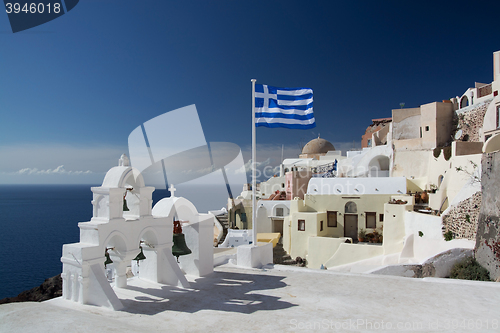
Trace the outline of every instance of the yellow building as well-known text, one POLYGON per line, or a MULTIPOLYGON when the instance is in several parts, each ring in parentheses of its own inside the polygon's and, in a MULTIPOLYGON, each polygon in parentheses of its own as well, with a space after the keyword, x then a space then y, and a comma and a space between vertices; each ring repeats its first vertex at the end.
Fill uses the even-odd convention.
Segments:
POLYGON ((290 215, 284 221, 283 247, 293 258, 298 257, 305 258, 308 254, 309 238, 314 237, 336 238, 343 242, 348 239, 357 243, 359 230, 364 229, 368 233, 378 230, 381 234, 385 217, 384 212, 384 204, 390 201, 391 196, 405 194, 407 181, 404 177, 392 178, 311 178, 304 200, 292 200, 290 204, 290 215))

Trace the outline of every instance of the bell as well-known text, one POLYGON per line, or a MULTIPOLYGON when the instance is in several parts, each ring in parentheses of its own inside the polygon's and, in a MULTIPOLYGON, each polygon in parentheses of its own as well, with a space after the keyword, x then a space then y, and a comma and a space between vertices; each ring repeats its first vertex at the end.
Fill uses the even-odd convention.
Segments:
POLYGON ((137 261, 138 264, 140 260, 142 260, 146 259, 145 255, 144 255, 142 246, 140 246, 140 252, 133 260, 137 261))
POLYGON ((177 257, 177 262, 179 257, 178 256, 191 254, 192 252, 188 247, 186 244, 185 240, 185 236, 182 232, 182 228, 180 222, 181 221, 174 221, 174 228, 173 239, 172 254, 177 257))
POLYGON ((114 262, 111 259, 107 249, 106 249, 105 253, 106 261, 104 262, 105 268, 108 264, 112 264, 114 262))
POLYGON ((124 196, 123 203, 123 211, 129 211, 129 209, 127 205, 127 203, 125 198, 124 196))
POLYGON ((172 254, 177 257, 177 261, 179 257, 178 256, 191 254, 192 252, 187 246, 185 242, 185 236, 182 232, 178 234, 173 234, 173 239, 172 254))

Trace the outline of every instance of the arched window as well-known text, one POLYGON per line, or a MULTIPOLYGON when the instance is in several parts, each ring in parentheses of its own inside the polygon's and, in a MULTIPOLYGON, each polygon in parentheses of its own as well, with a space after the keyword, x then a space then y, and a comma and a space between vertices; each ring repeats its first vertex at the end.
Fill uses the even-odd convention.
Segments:
POLYGON ((460 108, 463 108, 469 105, 468 101, 468 97, 467 96, 463 96, 460 102, 460 108))
POLYGON ((346 203, 345 208, 345 213, 348 214, 356 214, 357 212, 357 206, 355 202, 350 201, 346 203))

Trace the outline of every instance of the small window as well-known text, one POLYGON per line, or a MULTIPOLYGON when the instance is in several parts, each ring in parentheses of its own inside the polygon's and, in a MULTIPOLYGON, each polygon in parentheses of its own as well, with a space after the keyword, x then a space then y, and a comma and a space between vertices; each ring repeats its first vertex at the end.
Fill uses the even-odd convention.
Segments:
POLYGON ((429 126, 426 126, 425 129, 427 131, 429 131, 430 127, 429 129, 429 126))
POLYGON ((366 228, 376 228, 376 213, 374 212, 366 212, 366 228))
POLYGON ((384 221, 384 214, 379 214, 379 221, 382 222, 384 221))
POLYGON ((323 221, 320 221, 320 231, 323 231, 323 221))
POLYGON ((247 222, 247 218, 246 213, 242 213, 241 212, 240 217, 241 222, 247 222))
POLYGON ((301 231, 305 231, 305 220, 298 220, 298 230, 301 231))
POLYGON ((283 184, 282 182, 281 187, 284 188, 285 186, 284 182, 283 184))
POLYGON ((500 105, 497 105, 496 108, 496 128, 499 128, 500 126, 500 105))
POLYGON ((276 208, 276 216, 284 216, 283 213, 283 208, 276 208))
POLYGON ((371 147, 372 143, 372 140, 370 139, 368 139, 367 143, 367 147, 371 147))
POLYGON ((327 226, 330 227, 337 227, 337 212, 335 211, 328 211, 327 214, 327 226))

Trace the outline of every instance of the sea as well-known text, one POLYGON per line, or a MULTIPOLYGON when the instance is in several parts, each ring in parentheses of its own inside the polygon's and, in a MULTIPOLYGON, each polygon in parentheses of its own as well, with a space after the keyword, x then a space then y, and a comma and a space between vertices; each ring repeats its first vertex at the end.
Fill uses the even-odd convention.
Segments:
MULTIPOLYGON (((93 195, 90 188, 97 185, 0 185, 0 299, 16 296, 23 291, 31 289, 43 283, 45 279, 56 275, 62 272, 61 254, 63 244, 79 242, 79 233, 78 222, 85 222, 90 220, 92 216, 92 206, 91 202, 93 195)), ((174 195, 184 197, 192 202, 200 213, 205 213, 211 210, 219 210, 227 204, 227 194, 209 185, 199 185, 195 187, 184 187, 174 195)), ((171 196, 167 190, 154 190, 153 195, 153 205, 163 198, 171 196)))

